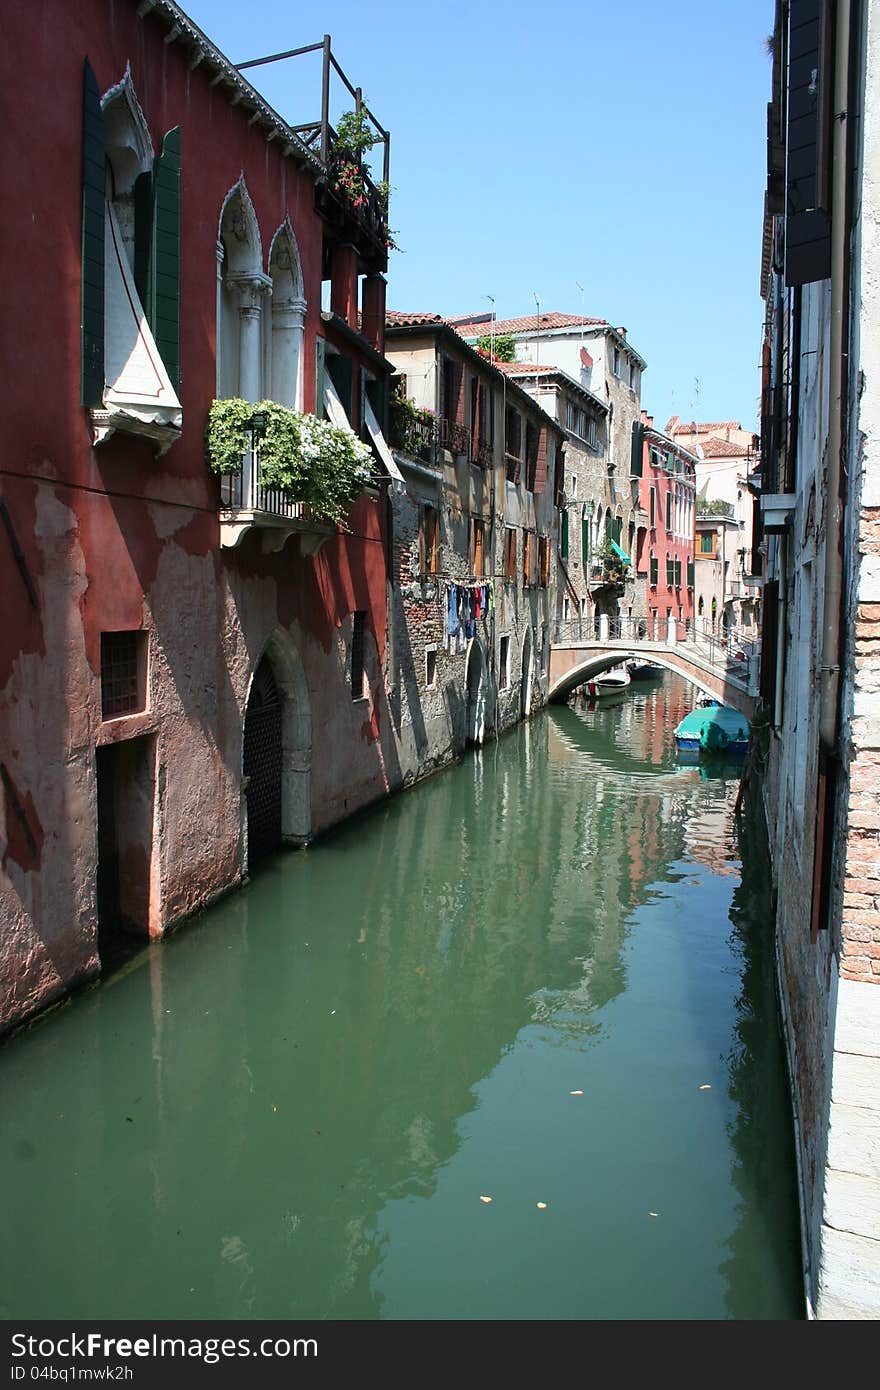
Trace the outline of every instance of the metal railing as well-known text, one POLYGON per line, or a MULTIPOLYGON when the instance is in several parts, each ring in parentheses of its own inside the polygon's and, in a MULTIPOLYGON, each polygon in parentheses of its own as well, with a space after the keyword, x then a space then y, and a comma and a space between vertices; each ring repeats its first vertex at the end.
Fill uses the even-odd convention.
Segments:
POLYGON ((396 411, 392 406, 391 417, 391 445, 412 457, 430 464, 435 464, 439 433, 438 420, 434 418, 427 420, 415 418, 403 411, 396 411))
POLYGON ((469 428, 444 417, 438 417, 439 442, 443 448, 448 450, 455 456, 470 454, 471 444, 471 432, 469 428))
POLYGON ((259 479, 259 450, 248 450, 243 457, 241 469, 236 472, 223 474, 220 478, 221 508, 227 510, 261 512, 294 520, 308 519, 313 517, 311 510, 303 502, 292 499, 282 489, 263 486, 259 479))
POLYGON ((564 646, 585 643, 627 642, 635 652, 652 644, 681 647, 715 667, 747 684, 753 683, 757 669, 759 641, 743 638, 739 633, 714 630, 708 624, 687 620, 667 619, 656 616, 611 618, 603 615, 592 614, 556 622, 553 640, 555 645, 564 646))

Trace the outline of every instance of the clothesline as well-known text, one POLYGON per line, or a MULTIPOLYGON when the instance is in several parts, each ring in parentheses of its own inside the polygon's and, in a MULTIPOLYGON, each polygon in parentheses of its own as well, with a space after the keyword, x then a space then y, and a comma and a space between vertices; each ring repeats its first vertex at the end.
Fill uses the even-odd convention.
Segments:
POLYGON ((459 644, 476 636, 478 622, 485 619, 495 606, 494 585, 492 579, 482 583, 470 581, 447 583, 446 606, 446 632, 450 651, 456 638, 459 644))

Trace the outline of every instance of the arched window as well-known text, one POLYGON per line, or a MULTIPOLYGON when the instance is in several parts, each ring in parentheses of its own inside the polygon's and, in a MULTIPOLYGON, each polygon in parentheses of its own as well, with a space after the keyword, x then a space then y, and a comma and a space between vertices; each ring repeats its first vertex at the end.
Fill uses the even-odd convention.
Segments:
POLYGON ((119 430, 148 436, 164 450, 179 437, 183 417, 176 391, 179 380, 179 202, 180 128, 166 133, 160 156, 155 160, 151 136, 133 86, 130 70, 100 99, 93 71, 86 61, 84 73, 83 166, 82 403, 92 407, 96 443, 119 430))
POLYGON ((298 249, 290 222, 288 218, 276 233, 270 249, 269 272, 272 287, 271 310, 271 399, 294 408, 302 406, 302 348, 306 303, 303 293, 303 281, 298 249))
POLYGON ((217 389, 219 397, 237 396, 255 403, 267 394, 264 370, 262 315, 264 300, 273 283, 262 271, 262 250, 258 224, 243 176, 227 196, 221 213, 218 244, 217 389))

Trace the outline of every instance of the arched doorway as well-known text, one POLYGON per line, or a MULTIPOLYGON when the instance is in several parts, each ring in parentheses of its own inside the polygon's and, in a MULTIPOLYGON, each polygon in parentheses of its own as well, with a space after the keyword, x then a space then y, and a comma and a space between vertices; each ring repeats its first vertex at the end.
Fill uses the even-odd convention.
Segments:
POLYGON ((485 708, 486 698, 485 665, 483 653, 480 643, 472 639, 467 657, 466 674, 467 710, 466 736, 469 743, 482 744, 485 734, 485 708))
POLYGON ((523 641, 521 669, 520 704, 520 712, 521 718, 528 718, 531 712, 533 683, 533 654, 531 629, 527 628, 523 641))
POLYGON ((249 866, 282 845, 282 700, 270 659, 264 655, 257 668, 251 687, 244 723, 243 758, 247 820, 247 856, 249 866))

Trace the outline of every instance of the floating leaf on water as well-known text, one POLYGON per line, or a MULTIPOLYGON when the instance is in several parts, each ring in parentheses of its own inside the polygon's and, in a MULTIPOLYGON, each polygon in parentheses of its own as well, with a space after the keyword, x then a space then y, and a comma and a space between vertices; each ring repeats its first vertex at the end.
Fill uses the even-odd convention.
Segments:
POLYGON ((480 1197, 480 1201, 485 1204, 491 1204, 493 1200, 492 1196, 482 1195, 480 1197))
POLYGON ((702 1091, 706 1091, 711 1089, 711 1084, 705 1083, 700 1085, 698 1089, 702 1091))
POLYGON ((570 1095, 575 1096, 583 1096, 585 1092, 581 1089, 578 1089, 570 1091, 570 1095))
POLYGON ((658 1214, 657 1212, 652 1211, 648 1213, 649 1217, 653 1218, 657 1218, 658 1214))
POLYGON ((536 1205, 539 1210, 546 1210, 548 1204, 542 1201, 538 1201, 536 1205))

